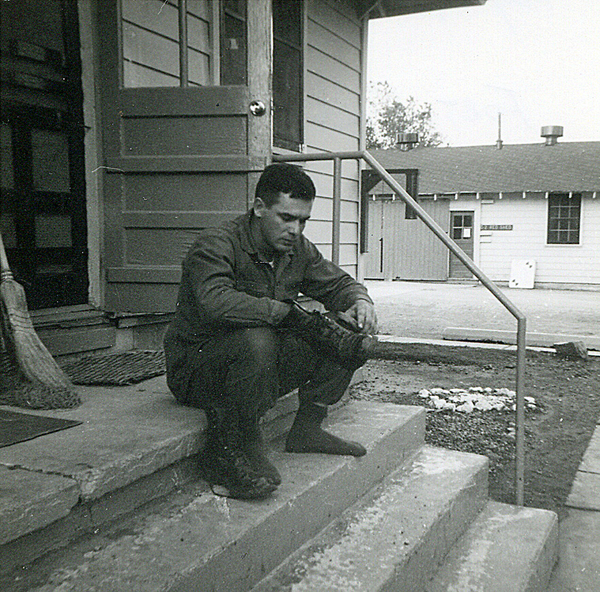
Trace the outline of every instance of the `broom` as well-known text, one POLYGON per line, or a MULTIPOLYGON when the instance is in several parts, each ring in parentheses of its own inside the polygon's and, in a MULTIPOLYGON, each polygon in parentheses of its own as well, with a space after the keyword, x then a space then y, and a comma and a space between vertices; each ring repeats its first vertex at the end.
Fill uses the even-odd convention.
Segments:
POLYGON ((31 384, 27 391, 28 406, 44 407, 71 406, 79 402, 77 395, 72 392, 72 384, 35 332, 27 307, 25 292, 21 285, 15 281, 9 265, 1 234, 0 235, 0 300, 3 331, 6 348, 12 356, 20 373, 31 384), (40 401, 40 396, 55 399, 54 401, 40 401), (38 394, 34 391, 38 387, 38 394))

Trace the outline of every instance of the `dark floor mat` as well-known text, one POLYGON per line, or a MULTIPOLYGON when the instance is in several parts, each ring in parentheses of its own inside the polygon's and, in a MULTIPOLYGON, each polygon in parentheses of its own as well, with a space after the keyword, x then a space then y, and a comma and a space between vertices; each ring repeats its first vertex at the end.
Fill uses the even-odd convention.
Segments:
POLYGON ((5 410, 0 410, 0 447, 10 446, 9 445, 28 440, 50 433, 61 430, 81 424, 81 421, 50 417, 5 410))
POLYGON ((139 382, 166 373, 164 351, 128 351, 104 355, 88 356, 63 364, 62 368, 74 384, 90 385, 122 386, 139 382))

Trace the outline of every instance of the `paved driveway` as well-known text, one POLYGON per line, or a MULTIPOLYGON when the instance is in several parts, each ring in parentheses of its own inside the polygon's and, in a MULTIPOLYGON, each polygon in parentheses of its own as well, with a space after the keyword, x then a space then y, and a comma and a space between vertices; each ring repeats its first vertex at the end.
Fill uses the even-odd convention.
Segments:
MULTIPOLYGON (((395 281, 367 281, 366 284, 375 303, 380 323, 380 333, 406 337, 441 339, 444 328, 455 327, 516 331, 516 320, 486 288, 480 285, 395 281)), ((502 288, 507 297, 527 316, 527 332, 586 336, 600 338, 600 291, 557 290, 535 289, 530 290, 502 288)))

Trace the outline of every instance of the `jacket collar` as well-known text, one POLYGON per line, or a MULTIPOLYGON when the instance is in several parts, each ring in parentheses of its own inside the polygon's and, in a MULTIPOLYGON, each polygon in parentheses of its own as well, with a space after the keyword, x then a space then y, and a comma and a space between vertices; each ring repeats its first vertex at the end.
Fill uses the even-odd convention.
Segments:
POLYGON ((250 221, 253 216, 252 210, 250 210, 238 218, 238 220, 240 231, 240 240, 242 248, 248 253, 252 255, 258 255, 258 251, 253 242, 250 229, 250 221))

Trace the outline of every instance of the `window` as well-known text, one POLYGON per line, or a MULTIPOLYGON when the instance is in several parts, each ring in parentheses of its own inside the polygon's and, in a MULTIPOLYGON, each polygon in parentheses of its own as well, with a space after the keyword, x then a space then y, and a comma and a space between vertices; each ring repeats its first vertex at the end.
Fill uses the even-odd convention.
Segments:
POLYGON ((222 24, 221 28, 220 71, 220 85, 245 85, 247 81, 247 61, 246 20, 247 0, 222 0, 221 20, 222 24))
POLYGON ((274 107, 273 118, 273 138, 275 146, 291 150, 298 151, 303 141, 302 114, 302 26, 303 22, 302 9, 303 2, 284 0, 273 0, 273 103, 274 107))
POLYGON ((242 85, 246 83, 246 0, 187 0, 184 12, 178 0, 122 0, 121 18, 123 47, 123 83, 125 87, 203 86, 210 85, 242 85))
POLYGON ((455 240, 468 240, 472 239, 473 217, 471 213, 452 213, 452 238, 455 240))
POLYGON ((566 193, 549 194, 548 203, 548 227, 547 244, 579 244, 580 236, 581 200, 581 194, 577 193, 570 194, 566 193))

